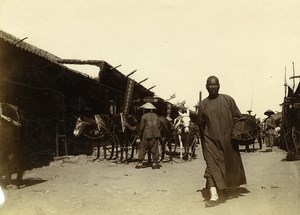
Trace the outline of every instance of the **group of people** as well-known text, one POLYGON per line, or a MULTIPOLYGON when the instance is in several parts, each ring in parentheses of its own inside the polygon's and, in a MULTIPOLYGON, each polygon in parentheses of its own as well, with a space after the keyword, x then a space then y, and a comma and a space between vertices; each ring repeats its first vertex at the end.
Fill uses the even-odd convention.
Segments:
MULTIPOLYGON (((220 195, 227 197, 230 192, 242 185, 247 183, 244 168, 239 149, 239 145, 232 141, 232 133, 235 121, 242 116, 240 111, 232 97, 228 95, 219 93, 220 86, 219 79, 215 76, 209 76, 206 82, 206 88, 208 92, 208 97, 201 101, 198 110, 199 124, 201 144, 206 167, 204 174, 206 181, 206 188, 209 190, 210 196, 209 200, 205 202, 206 207, 213 207, 219 203, 220 195)), ((139 134, 141 138, 141 143, 138 157, 139 161, 135 168, 143 168, 143 160, 148 150, 151 150, 153 157, 153 169, 159 168, 158 159, 159 159, 158 144, 158 140, 160 136, 158 116, 152 111, 156 108, 151 104, 144 105, 146 112, 141 119, 141 124, 139 134)), ((270 117, 273 113, 272 111, 265 111, 268 118, 264 121, 267 127, 264 140, 267 147, 271 148, 273 143, 272 136, 273 123, 270 117)))

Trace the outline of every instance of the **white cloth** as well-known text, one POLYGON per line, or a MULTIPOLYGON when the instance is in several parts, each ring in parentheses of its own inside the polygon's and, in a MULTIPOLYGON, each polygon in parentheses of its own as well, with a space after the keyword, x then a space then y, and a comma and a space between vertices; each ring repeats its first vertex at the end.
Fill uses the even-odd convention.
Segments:
POLYGON ((5 198, 4 193, 1 186, 0 187, 0 207, 2 207, 3 206, 5 202, 5 198))
POLYGON ((210 187, 210 192, 211 196, 210 200, 213 201, 217 201, 218 199, 218 195, 216 187, 210 187))

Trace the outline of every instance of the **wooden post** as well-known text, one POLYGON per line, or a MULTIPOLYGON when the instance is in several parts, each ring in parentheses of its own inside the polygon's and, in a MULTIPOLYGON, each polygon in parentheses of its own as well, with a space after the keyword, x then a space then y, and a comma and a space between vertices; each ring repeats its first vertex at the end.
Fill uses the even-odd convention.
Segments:
POLYGON ((200 106, 200 102, 202 101, 202 91, 200 91, 199 94, 199 104, 200 106))

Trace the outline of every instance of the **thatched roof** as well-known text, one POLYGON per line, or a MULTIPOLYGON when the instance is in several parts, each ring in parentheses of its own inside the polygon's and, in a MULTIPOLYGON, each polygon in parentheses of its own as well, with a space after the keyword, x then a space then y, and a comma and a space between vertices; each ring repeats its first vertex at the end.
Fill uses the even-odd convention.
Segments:
MULTIPOLYGON (((0 40, 7 42, 13 46, 17 48, 25 51, 40 57, 54 64, 59 66, 68 71, 73 72, 86 77, 92 80, 96 80, 95 79, 88 76, 88 75, 65 66, 65 64, 85 64, 97 66, 100 68, 100 72, 104 70, 108 70, 109 71, 109 75, 116 78, 120 80, 126 80, 127 76, 122 73, 116 69, 116 68, 109 64, 105 61, 101 60, 89 60, 67 59, 63 59, 59 57, 28 43, 23 40, 25 39, 20 39, 12 35, 1 30, 0 31, 0 40)), ((147 91, 147 89, 143 86, 138 84, 137 88, 141 91, 147 91)), ((148 90, 148 94, 150 95, 154 95, 153 91, 148 90)))
POLYGON ((19 49, 26 51, 30 53, 38 56, 44 59, 65 69, 84 76, 86 77, 90 77, 89 76, 83 73, 72 69, 66 66, 59 62, 62 60, 62 59, 57 56, 50 53, 37 47, 26 42, 22 39, 20 39, 12 35, 1 30, 0 31, 0 40, 7 42, 13 46, 14 46, 19 49))
POLYGON ((60 60, 60 58, 50 53, 36 47, 23 41, 22 40, 17 38, 12 35, 0 30, 0 38, 9 43, 21 49, 29 52, 44 58, 53 63, 57 63, 58 60, 60 60))

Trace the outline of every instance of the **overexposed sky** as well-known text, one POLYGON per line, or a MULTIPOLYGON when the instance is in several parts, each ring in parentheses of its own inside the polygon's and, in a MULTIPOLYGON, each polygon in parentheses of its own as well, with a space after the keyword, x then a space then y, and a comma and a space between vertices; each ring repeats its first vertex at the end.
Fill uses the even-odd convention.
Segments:
MULTIPOLYGON (((220 79, 221 86, 220 93, 228 94, 232 96, 243 113, 252 108, 254 114, 264 118, 263 112, 269 109, 276 111, 281 111, 279 104, 283 102, 284 94, 284 72, 286 67, 288 83, 291 87, 293 82, 288 78, 293 75, 292 62, 295 62, 295 74, 300 75, 300 0, 229 0, 225 1, 217 0, 156 0, 152 1, 140 0, 0 0, 0 29, 19 38, 28 37, 27 42, 62 58, 104 60, 114 66, 123 65, 117 69, 126 75, 137 69, 132 78, 138 81, 149 78, 144 84, 145 87, 157 86, 153 90, 158 96, 167 99, 171 94, 176 93, 176 98, 172 100, 173 103, 185 100, 191 109, 199 101, 199 92, 202 91, 203 98, 207 96, 205 83, 208 76, 215 75, 220 79)), ((76 70, 86 73, 93 77, 97 76, 98 67, 80 66, 76 70)), ((300 79, 296 79, 297 85, 300 79)))

